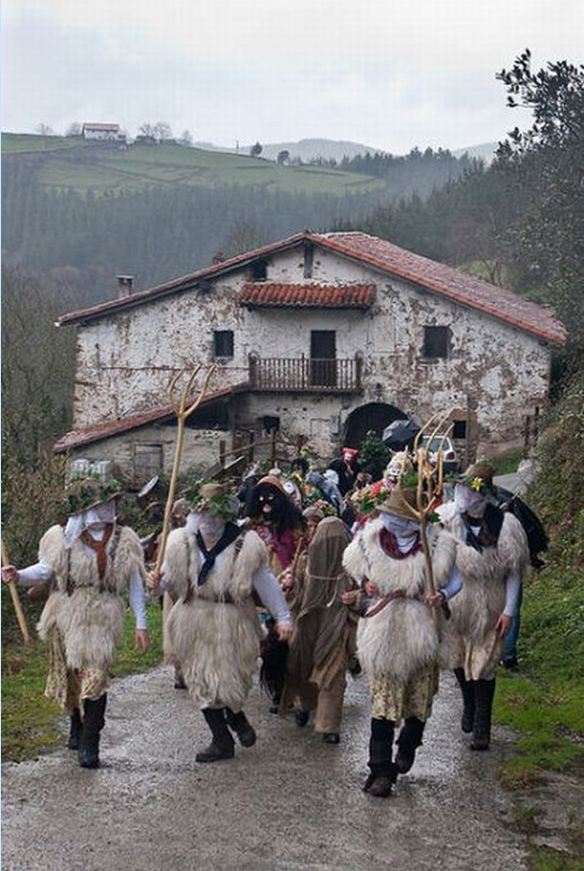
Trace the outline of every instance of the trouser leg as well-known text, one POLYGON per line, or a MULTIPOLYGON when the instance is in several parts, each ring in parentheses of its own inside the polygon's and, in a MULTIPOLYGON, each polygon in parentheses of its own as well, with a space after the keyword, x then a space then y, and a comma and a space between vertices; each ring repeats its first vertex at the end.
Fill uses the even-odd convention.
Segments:
POLYGON ((466 680, 463 668, 454 669, 454 674, 462 692, 463 702, 463 712, 461 720, 461 728, 463 732, 470 733, 473 729, 475 713, 475 682, 466 680))
POLYGON ((201 762, 212 762, 224 759, 234 758, 234 742, 226 723, 224 708, 205 708, 202 712, 212 734, 212 743, 196 754, 196 761, 201 762))
POLYGON ((247 719, 245 713, 242 711, 235 713, 229 708, 225 708, 225 717, 227 724, 237 735, 241 745, 244 747, 250 747, 254 745, 256 741, 256 732, 247 719))
POLYGON ((320 689, 318 693, 315 721, 315 731, 327 735, 338 735, 340 732, 344 695, 346 684, 345 670, 336 677, 327 688, 320 689))
POLYGON ((473 728, 473 737, 470 746, 472 750, 481 751, 489 749, 490 740, 492 708, 496 685, 496 681, 494 678, 489 680, 481 679, 474 682, 475 696, 475 714, 473 728))
POLYGON ((79 763, 82 768, 96 768, 100 766, 99 753, 100 732, 105 724, 105 712, 107 701, 107 692, 97 699, 84 699, 84 714, 82 724, 82 729, 79 744, 79 763))
POLYGON ((403 774, 407 773, 412 767, 415 760, 416 749, 422 744, 422 737, 425 726, 425 722, 416 717, 410 717, 405 719, 404 725, 401 730, 397 741, 398 751, 395 759, 395 763, 398 773, 403 774))

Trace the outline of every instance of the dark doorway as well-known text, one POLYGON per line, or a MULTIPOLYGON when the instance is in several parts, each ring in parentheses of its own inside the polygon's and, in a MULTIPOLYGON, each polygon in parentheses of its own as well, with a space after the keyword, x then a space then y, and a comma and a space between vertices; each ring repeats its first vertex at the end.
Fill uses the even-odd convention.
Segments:
POLYGON ((336 331, 314 330, 311 333, 311 345, 310 349, 311 369, 311 384, 314 386, 336 386, 336 331))
POLYGON ((393 421, 399 419, 406 419, 407 415, 399 409, 389 404, 372 402, 359 407, 350 414, 346 421, 343 445, 354 448, 359 448, 369 430, 373 430, 380 438, 385 428, 393 421))

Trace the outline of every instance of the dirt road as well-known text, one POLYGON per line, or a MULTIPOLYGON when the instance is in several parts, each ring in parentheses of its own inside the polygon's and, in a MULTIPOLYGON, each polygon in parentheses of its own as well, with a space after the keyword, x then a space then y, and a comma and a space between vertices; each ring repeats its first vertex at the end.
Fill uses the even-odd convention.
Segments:
POLYGON ((468 871, 514 871, 526 868, 524 839, 509 827, 511 816, 508 799, 497 784, 495 771, 507 738, 497 729, 494 752, 478 755, 467 750, 468 738, 459 731, 459 695, 449 675, 445 676, 424 744, 412 772, 399 780, 394 796, 385 800, 371 798, 360 790, 366 774, 368 715, 366 678, 350 681, 346 699, 346 717, 341 746, 324 745, 309 726, 304 730, 267 712, 267 701, 254 689, 247 710, 259 733, 256 747, 236 750, 236 760, 203 766, 194 762, 196 748, 208 740, 204 722, 185 692, 174 691, 167 667, 116 682, 110 696, 108 719, 102 742, 103 767, 96 772, 78 769, 74 752, 64 750, 35 761, 3 766, 3 871, 103 871, 138 871, 204 869, 248 869, 252 871, 359 871, 441 869, 468 871))

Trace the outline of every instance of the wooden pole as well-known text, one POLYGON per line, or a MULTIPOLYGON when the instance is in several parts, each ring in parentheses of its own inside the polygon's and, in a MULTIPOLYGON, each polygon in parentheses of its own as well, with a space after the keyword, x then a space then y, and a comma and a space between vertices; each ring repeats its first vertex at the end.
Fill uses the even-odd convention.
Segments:
MULTIPOLYGON (((15 582, 10 582, 8 585, 22 636, 25 644, 29 644, 31 640, 27 625, 26 620, 18 594, 17 588, 15 582)), ((2 550, 2 565, 5 566, 10 565, 4 540, 2 540, 1 548, 2 550)))

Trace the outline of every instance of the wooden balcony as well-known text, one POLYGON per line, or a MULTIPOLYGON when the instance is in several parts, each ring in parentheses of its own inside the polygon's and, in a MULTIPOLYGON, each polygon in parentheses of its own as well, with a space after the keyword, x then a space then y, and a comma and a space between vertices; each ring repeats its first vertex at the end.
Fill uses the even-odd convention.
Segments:
POLYGON ((356 393, 361 391, 362 361, 360 357, 341 359, 313 359, 304 357, 296 358, 263 358, 249 355, 249 382, 252 390, 269 392, 348 393, 356 393))

